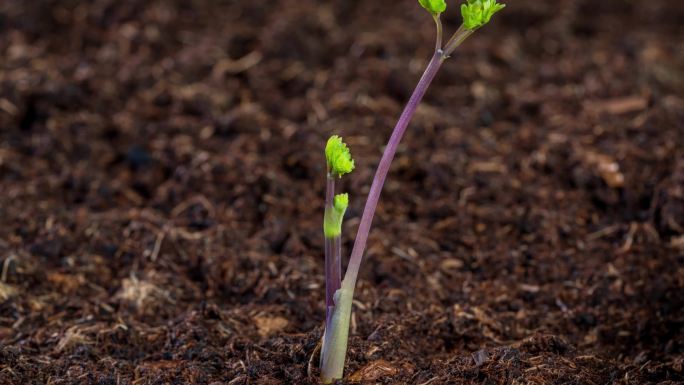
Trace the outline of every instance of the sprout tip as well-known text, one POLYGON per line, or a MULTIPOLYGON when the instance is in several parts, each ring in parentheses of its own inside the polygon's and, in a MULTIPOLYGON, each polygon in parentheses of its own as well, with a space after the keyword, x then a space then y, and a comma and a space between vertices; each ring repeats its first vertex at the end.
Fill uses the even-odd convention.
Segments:
POLYGON ((446 8, 446 4, 445 0, 418 0, 419 4, 433 15, 438 15, 444 12, 446 8))
POLYGON ((325 154, 328 165, 331 172, 341 177, 342 175, 352 172, 355 166, 349 149, 340 136, 334 135, 328 139, 325 149, 325 154))
POLYGON ((497 0, 467 0, 467 3, 461 5, 461 11, 463 19, 463 24, 466 29, 473 30, 477 29, 488 23, 493 15, 505 7, 505 4, 497 3, 497 0))

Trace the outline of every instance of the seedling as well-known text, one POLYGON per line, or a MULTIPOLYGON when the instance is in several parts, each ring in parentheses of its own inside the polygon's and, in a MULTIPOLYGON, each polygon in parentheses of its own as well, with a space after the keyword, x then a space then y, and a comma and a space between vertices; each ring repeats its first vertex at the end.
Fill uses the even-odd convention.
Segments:
POLYGON ((488 23, 493 15, 506 6, 494 0, 467 0, 461 7, 463 23, 447 42, 443 43, 443 30, 440 16, 446 9, 446 0, 418 0, 419 4, 431 13, 436 24, 436 38, 435 51, 398 121, 387 144, 375 174, 360 222, 344 280, 341 280, 341 231, 343 217, 348 204, 348 194, 335 195, 335 179, 354 170, 354 162, 348 148, 339 136, 332 136, 327 142, 325 153, 328 167, 324 221, 325 249, 326 320, 321 351, 320 364, 322 381, 327 384, 342 378, 346 353, 353 295, 360 265, 373 218, 384 182, 397 149, 409 123, 425 93, 443 63, 463 41, 478 29, 488 23))

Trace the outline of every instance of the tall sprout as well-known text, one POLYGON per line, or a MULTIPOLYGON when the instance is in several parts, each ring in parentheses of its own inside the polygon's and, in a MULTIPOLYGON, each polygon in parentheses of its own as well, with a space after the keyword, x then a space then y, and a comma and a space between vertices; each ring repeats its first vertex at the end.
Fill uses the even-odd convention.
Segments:
POLYGON ((334 162, 339 156, 348 171, 336 174, 340 176, 352 170, 354 164, 348 149, 339 137, 333 136, 326 146, 326 158, 328 162, 328 178, 326 192, 326 208, 324 220, 326 275, 326 320, 320 359, 321 376, 324 383, 330 383, 343 377, 344 364, 347 348, 350 317, 355 286, 373 218, 379 199, 381 191, 399 144, 419 104, 444 61, 470 36, 477 30, 489 22, 493 15, 506 6, 494 0, 467 0, 461 7, 463 23, 445 44, 443 40, 443 28, 440 16, 447 8, 445 0, 418 0, 419 4, 432 15, 436 26, 436 40, 434 53, 403 111, 391 135, 374 176, 359 226, 344 279, 340 283, 341 261, 341 248, 340 244, 341 222, 348 203, 348 195, 336 196, 334 192, 335 166, 334 162), (335 231, 327 232, 333 224, 335 231))

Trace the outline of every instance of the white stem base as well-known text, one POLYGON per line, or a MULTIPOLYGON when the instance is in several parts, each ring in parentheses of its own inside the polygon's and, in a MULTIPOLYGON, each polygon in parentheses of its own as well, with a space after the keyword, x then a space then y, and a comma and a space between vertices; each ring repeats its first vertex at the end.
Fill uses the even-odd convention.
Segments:
POLYGON ((328 384, 332 383, 338 379, 342 379, 347 348, 349 328, 354 290, 354 287, 349 287, 343 283, 342 288, 336 291, 334 297, 335 305, 331 319, 326 325, 321 352, 321 375, 323 383, 328 384))

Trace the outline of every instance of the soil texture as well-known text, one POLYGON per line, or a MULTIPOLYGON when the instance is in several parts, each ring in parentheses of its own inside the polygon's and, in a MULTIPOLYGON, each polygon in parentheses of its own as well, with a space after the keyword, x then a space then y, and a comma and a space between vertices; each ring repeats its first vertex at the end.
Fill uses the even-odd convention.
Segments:
MULTIPOLYGON (((289 0, 248 1, 178 0, 1 0, 0 13, 0 384, 89 384, 112 385, 175 384, 317 384, 316 349, 321 336, 324 313, 322 220, 325 177, 323 146, 329 135, 340 134, 350 145, 358 168, 340 184, 351 196, 342 242, 349 253, 375 167, 393 126, 433 51, 435 25, 415 1, 289 0)), ((508 0, 508 6, 446 61, 412 122, 394 161, 374 222, 355 297, 345 383, 412 384, 684 384, 684 2, 677 0, 508 0)), ((461 22, 456 2, 450 2, 445 21, 448 34, 461 22)))

